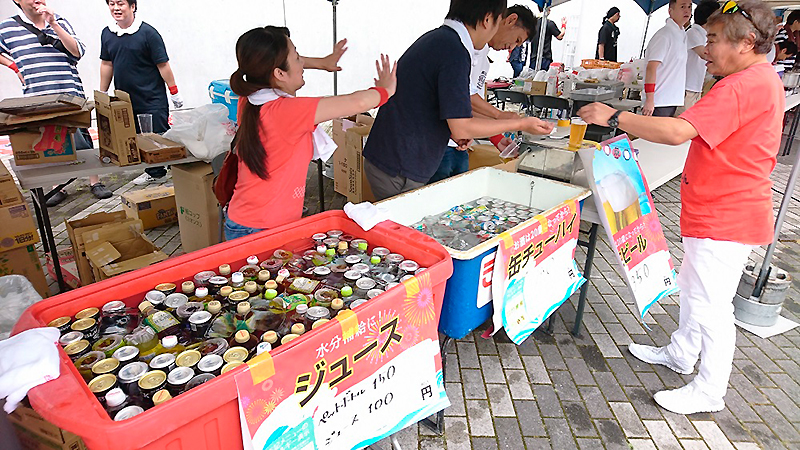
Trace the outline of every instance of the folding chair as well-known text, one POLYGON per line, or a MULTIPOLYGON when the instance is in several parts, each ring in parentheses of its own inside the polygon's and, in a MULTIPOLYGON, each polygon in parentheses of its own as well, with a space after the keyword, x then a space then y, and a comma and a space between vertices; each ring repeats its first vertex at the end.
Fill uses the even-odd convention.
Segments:
POLYGON ((506 102, 511 103, 519 104, 521 109, 523 109, 530 114, 531 110, 531 104, 528 95, 522 92, 516 91, 497 89, 495 93, 497 100, 501 105, 501 109, 505 109, 506 102))

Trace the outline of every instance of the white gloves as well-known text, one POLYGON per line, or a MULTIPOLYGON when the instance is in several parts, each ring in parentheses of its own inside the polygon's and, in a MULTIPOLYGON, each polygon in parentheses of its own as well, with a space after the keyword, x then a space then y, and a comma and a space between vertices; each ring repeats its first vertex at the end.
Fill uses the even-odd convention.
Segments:
POLYGON ((184 102, 179 92, 174 94, 171 94, 171 100, 175 109, 179 109, 183 107, 184 102))

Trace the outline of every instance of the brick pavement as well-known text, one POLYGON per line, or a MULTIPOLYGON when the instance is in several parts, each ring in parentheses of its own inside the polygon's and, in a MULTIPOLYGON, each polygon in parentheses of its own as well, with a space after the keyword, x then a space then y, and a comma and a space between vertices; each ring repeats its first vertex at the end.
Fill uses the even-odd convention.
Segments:
MULTIPOLYGON (((554 333, 550 335, 538 331, 519 347, 513 344, 500 332, 492 339, 481 339, 482 328, 451 346, 445 356, 447 360, 446 388, 452 405, 445 412, 445 435, 439 436, 416 424, 397 434, 403 449, 687 449, 760 449, 800 448, 800 331, 796 330, 765 340, 737 329, 737 349, 725 408, 721 413, 680 416, 662 410, 652 401, 652 394, 660 389, 680 387, 692 377, 678 375, 665 368, 640 363, 627 353, 626 346, 631 342, 659 345, 667 343, 669 334, 677 328, 678 305, 676 296, 662 300, 645 320, 651 331, 647 331, 636 319, 636 307, 627 293, 614 261, 614 253, 605 238, 601 237, 595 259, 582 333, 577 338, 568 332, 574 322, 577 293, 556 312, 554 333)), ((675 264, 678 270, 683 256, 679 230, 679 184, 677 179, 657 189, 653 194, 675 264)), ((51 211, 59 245, 69 245, 62 219, 119 207, 119 197, 97 202, 85 186, 71 189, 70 201, 51 211)), ((800 189, 796 189, 774 262, 797 278, 800 260, 800 189)), ((182 253, 177 226, 149 230, 147 235, 171 255, 182 253)), ((800 280, 793 280, 782 315, 800 322, 800 280)), ((138 188, 129 181, 139 173, 131 172, 121 177, 105 177, 101 179, 117 194, 138 188)), ((310 166, 306 204, 312 214, 318 209, 315 165, 310 166)), ((791 167, 779 163, 773 175, 778 192, 783 190, 791 167)), ((326 180, 328 204, 338 208, 345 202, 341 196, 332 194, 332 182, 326 180)), ((758 248, 751 257, 755 260, 763 257, 765 248, 758 248)), ((586 254, 579 247, 577 258, 581 265, 586 254)), ((389 448, 387 440, 373 447, 389 448)), ((775 195, 775 211, 781 200, 775 195)))

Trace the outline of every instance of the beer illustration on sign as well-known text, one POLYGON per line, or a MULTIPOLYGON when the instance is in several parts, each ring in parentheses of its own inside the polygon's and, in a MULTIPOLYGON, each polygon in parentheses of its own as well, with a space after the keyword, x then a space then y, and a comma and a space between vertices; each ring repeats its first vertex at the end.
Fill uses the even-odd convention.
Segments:
POLYGON ((626 134, 601 143, 595 148, 581 149, 580 154, 602 223, 617 252, 617 258, 633 295, 642 318, 653 304, 662 298, 677 292, 676 274, 659 219, 653 205, 653 200, 631 143, 626 134))

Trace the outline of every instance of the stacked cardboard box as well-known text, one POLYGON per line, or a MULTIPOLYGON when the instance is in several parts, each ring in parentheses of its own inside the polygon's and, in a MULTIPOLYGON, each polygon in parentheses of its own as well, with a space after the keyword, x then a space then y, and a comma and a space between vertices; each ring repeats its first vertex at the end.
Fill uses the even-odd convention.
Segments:
POLYGON ((61 429, 45 420, 35 411, 31 408, 21 405, 7 417, 13 426, 20 444, 25 450, 43 450, 47 449, 64 450, 86 450, 86 447, 80 437, 61 429))
POLYGON ((178 212, 178 220, 183 251, 187 253, 201 249, 219 243, 219 205, 212 189, 214 174, 210 164, 201 162, 173 166, 171 170, 175 189, 175 200, 178 212))
POLYGON ((38 255, 33 245, 40 240, 35 226, 31 209, 25 202, 11 175, 4 164, 0 161, 0 221, 3 225, 0 229, 0 275, 20 274, 26 277, 43 298, 49 296, 49 291, 38 255))
POLYGON ((333 126, 333 139, 338 147, 333 156, 334 178, 334 187, 335 191, 347 197, 349 201, 356 203, 374 200, 364 169, 364 163, 363 150, 372 126, 373 118, 365 115, 357 115, 359 116, 335 120, 333 126))
POLYGON ((161 186, 152 188, 126 192, 121 197, 123 208, 126 213, 128 218, 138 219, 142 221, 145 230, 178 222, 178 217, 175 198, 175 190, 173 186, 161 186))

